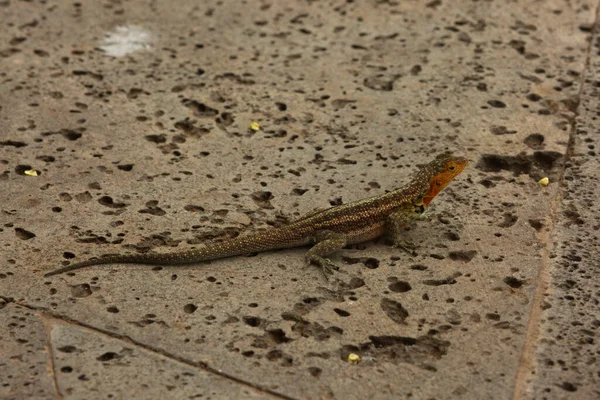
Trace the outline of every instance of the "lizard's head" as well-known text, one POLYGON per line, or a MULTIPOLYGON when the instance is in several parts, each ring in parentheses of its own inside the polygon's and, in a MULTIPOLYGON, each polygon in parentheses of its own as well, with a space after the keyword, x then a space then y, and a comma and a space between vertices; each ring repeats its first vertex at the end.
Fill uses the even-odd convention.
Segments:
POLYGON ((424 179, 428 181, 428 187, 425 195, 423 198, 423 203, 427 208, 433 199, 438 194, 467 166, 468 162, 466 158, 445 153, 439 155, 427 165, 423 167, 421 171, 424 174, 418 174, 424 179))

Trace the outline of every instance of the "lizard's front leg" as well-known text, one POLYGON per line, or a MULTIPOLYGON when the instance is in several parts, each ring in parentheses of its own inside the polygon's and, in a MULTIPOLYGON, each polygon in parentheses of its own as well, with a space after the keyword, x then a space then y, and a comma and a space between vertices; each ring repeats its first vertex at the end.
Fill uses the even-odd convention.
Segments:
POLYGON ((307 252, 305 257, 307 262, 317 264, 322 270, 327 279, 328 275, 332 275, 334 271, 340 269, 329 259, 326 256, 342 249, 347 243, 347 239, 344 235, 330 231, 323 231, 317 233, 315 236, 315 240, 316 244, 307 252))
POLYGON ((386 227, 388 233, 392 240, 392 247, 400 248, 410 253, 410 252, 416 248, 416 245, 402 238, 402 230, 413 220, 421 215, 424 210, 421 210, 422 206, 416 206, 409 204, 397 210, 388 216, 386 227))

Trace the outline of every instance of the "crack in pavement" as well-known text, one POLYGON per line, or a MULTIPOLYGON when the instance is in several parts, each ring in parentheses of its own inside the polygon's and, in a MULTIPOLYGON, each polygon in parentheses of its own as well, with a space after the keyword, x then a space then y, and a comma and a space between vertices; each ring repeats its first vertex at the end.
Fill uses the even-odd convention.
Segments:
MULTIPOLYGON (((42 317, 41 319, 45 329, 46 344, 47 350, 48 348, 49 359, 47 363, 51 376, 55 393, 58 400, 62 400, 63 398, 59 388, 57 375, 56 372, 56 366, 54 360, 54 351, 51 342, 51 327, 47 323, 47 318, 42 317)), ((2 297, 5 301, 7 300, 3 297, 2 297)))
MULTIPOLYGON (((237 377, 215 369, 204 362, 200 361, 193 361, 170 353, 164 350, 138 341, 126 335, 105 330, 53 311, 41 306, 34 306, 26 303, 22 303, 10 297, 0 296, 1 299, 8 303, 15 304, 40 313, 45 317, 55 319, 65 323, 73 325, 122 341, 139 348, 162 356, 179 363, 198 369, 200 369, 228 380, 245 386, 257 391, 273 396, 280 399, 291 400, 297 400, 287 395, 276 392, 263 386, 252 383, 237 377)), ((53 355, 50 342, 48 340, 48 346, 50 346, 50 356, 53 360, 53 355)), ((57 384, 55 380, 58 398, 61 399, 57 384)))

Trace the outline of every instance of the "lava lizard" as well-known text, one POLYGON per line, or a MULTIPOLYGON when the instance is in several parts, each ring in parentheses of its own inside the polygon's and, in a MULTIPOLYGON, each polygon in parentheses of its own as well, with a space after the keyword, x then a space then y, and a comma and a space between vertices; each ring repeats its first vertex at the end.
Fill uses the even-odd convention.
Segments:
POLYGON ((190 264, 227 257, 278 249, 312 245, 305 257, 307 262, 316 264, 322 268, 326 276, 337 269, 336 265, 326 257, 348 245, 371 240, 386 233, 390 234, 394 247, 411 248, 412 244, 402 239, 402 228, 421 215, 426 211, 434 197, 456 177, 469 164, 465 158, 441 153, 434 160, 420 168, 413 176, 411 181, 400 188, 381 195, 309 213, 285 226, 243 235, 224 241, 181 252, 134 254, 126 255, 114 254, 75 263, 45 274, 46 277, 59 274, 94 265, 127 263, 159 265, 175 265, 190 264))

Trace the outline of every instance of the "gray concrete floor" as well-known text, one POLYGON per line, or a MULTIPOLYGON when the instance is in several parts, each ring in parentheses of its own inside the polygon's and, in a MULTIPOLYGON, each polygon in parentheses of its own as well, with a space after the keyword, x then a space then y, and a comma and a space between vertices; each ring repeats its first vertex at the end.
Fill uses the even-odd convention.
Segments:
POLYGON ((0 399, 245 398, 324 399, 596 399, 600 397, 599 182, 600 37, 597 0, 505 2, 479 1, 99 1, 89 2, 1 0, 0 11, 0 399), (49 278, 42 275, 66 262, 114 252, 173 251, 286 222, 309 210, 379 194, 403 184, 418 165, 447 150, 469 157, 471 166, 434 201, 429 219, 416 222, 405 235, 420 246, 412 256, 377 241, 346 249, 336 258, 344 286, 327 283, 315 268, 304 268, 303 249, 285 250, 182 267, 155 268, 142 265, 105 265, 49 278), (351 352, 361 356, 358 365, 346 361, 351 352), (537 183, 548 176, 548 187, 537 183), (248 129, 256 121, 261 130, 248 129))

